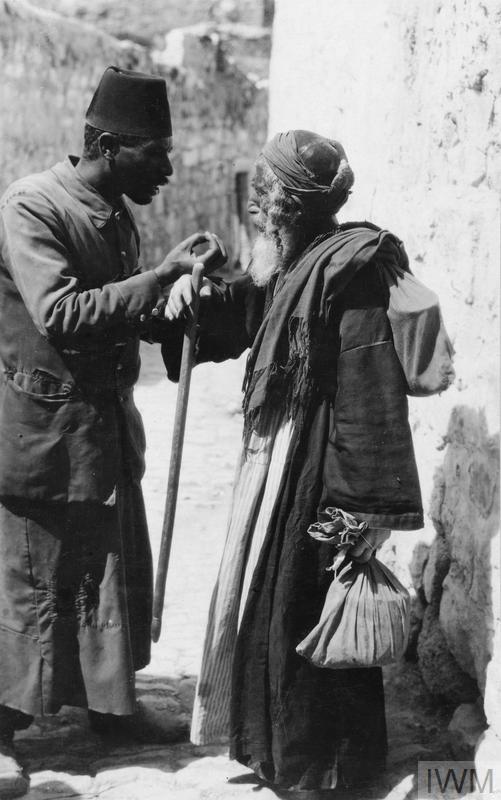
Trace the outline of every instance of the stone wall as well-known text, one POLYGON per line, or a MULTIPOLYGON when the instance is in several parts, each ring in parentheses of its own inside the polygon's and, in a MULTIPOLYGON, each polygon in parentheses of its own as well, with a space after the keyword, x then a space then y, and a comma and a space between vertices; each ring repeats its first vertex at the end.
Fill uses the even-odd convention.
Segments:
MULTIPOLYGON (((173 111, 175 152, 173 157, 174 175, 168 191, 154 200, 154 205, 163 207, 167 214, 166 231, 172 241, 178 236, 184 237, 194 230, 210 229, 220 233, 229 246, 231 260, 238 259, 240 246, 239 227, 242 223, 242 197, 238 196, 238 175, 249 175, 252 163, 266 137, 268 96, 266 83, 245 75, 226 54, 224 38, 211 25, 174 30, 166 38, 165 49, 155 52, 157 68, 167 74, 173 111)), ((163 219, 160 214, 148 231, 148 240, 161 242, 163 219)))
POLYGON ((156 37, 176 28, 188 26, 199 23, 215 22, 219 24, 229 22, 260 26, 271 24, 273 13, 273 0, 182 0, 143 0, 139 3, 126 3, 122 0, 52 0, 43 0, 44 8, 53 10, 81 21, 93 24, 110 34, 121 39, 127 38, 142 43, 154 44, 156 37))
POLYGON ((213 19, 220 22, 226 22, 241 23, 252 26, 259 26, 271 24, 273 15, 273 0, 214 0, 210 5, 210 14, 213 19))
POLYGON ((451 724, 455 737, 459 736, 460 742, 454 746, 458 757, 468 756, 468 746, 474 744, 468 736, 464 743, 458 718, 465 717, 477 737, 486 725, 482 707, 476 702, 478 693, 483 697, 489 690, 485 708, 491 728, 486 738, 501 740, 501 683, 497 674, 494 650, 499 632, 500 586, 499 539, 499 438, 488 433, 484 412, 465 406, 456 406, 452 412, 446 437, 447 443, 442 467, 437 471, 430 509, 437 535, 413 572, 423 622, 417 645, 418 658, 425 683, 433 693, 459 706, 451 724))
POLYGON ((270 72, 270 133, 293 127, 312 129, 343 141, 356 176, 353 194, 340 215, 341 220, 366 218, 394 231, 405 241, 413 272, 440 295, 446 325, 456 348, 456 385, 440 397, 411 400, 411 419, 424 500, 429 515, 424 532, 395 533, 384 555, 408 586, 415 579, 414 644, 431 688, 441 695, 449 677, 449 699, 473 701, 479 689, 484 697, 486 714, 491 727, 501 710, 500 679, 494 674, 493 653, 499 650, 499 548, 495 434, 499 429, 498 409, 499 317, 499 192, 501 188, 499 99, 501 91, 501 2, 473 3, 463 0, 450 4, 435 0, 411 0, 404 5, 396 0, 317 0, 314 13, 302 0, 277 0, 270 72))
POLYGON ((171 184, 146 208, 136 209, 142 237, 142 254, 146 264, 156 264, 168 249, 193 231, 209 229, 219 232, 229 244, 232 259, 240 247, 237 187, 237 173, 245 173, 266 135, 267 113, 267 90, 264 84, 246 76, 226 55, 217 37, 201 30, 197 33, 176 32, 178 44, 175 61, 155 63, 149 50, 129 42, 121 42, 89 25, 38 9, 23 0, 0 0, 0 61, 2 65, 0 135, 0 192, 16 177, 46 168, 69 152, 80 153, 84 113, 103 70, 109 63, 163 74, 167 81, 173 119, 175 152, 173 158, 174 174, 171 184))
POLYGON ((2 111, 0 118, 0 192, 13 180, 31 172, 43 169, 58 160, 68 152, 79 152, 82 143, 83 117, 92 92, 107 64, 114 63, 127 68, 149 69, 150 64, 147 53, 140 48, 123 44, 104 33, 48 11, 39 10, 20 0, 0 0, 0 61, 2 72, 0 87, 0 100, 2 111))

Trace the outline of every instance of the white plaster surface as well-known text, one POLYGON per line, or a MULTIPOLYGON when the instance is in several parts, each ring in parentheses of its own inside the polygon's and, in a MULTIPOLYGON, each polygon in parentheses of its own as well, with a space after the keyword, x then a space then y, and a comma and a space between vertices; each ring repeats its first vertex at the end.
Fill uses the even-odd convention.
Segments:
MULTIPOLYGON (((306 128, 339 139, 345 147, 356 178, 352 196, 340 214, 341 221, 366 218, 397 233, 405 242, 413 272, 439 294, 446 326, 456 348, 456 384, 440 397, 411 400, 411 418, 425 507, 429 511, 436 470, 443 462, 451 413, 458 405, 485 418, 490 436, 499 431, 498 394, 499 352, 499 305, 501 150, 499 103, 501 88, 501 4, 499 0, 444 2, 440 0, 335 0, 277 0, 270 77, 270 134, 290 128, 306 128)), ((501 699, 499 671, 488 658, 499 650, 499 535, 484 536, 481 515, 469 497, 458 497, 452 537, 454 574, 446 582, 440 616, 447 640, 463 668, 476 677, 485 696, 485 709, 489 723, 499 730, 501 699), (484 566, 490 564, 490 579, 478 580, 484 566), (484 605, 489 616, 489 625, 480 624, 484 605), (484 599, 478 603, 480 584, 484 599)), ((395 535, 386 551, 400 577, 411 583, 408 567, 417 543, 436 537, 430 518, 423 533, 395 535)), ((468 470, 468 449, 461 450, 468 470)), ((468 478, 460 483, 464 489, 472 485, 468 478)), ((445 479, 453 487, 452 474, 445 479)))

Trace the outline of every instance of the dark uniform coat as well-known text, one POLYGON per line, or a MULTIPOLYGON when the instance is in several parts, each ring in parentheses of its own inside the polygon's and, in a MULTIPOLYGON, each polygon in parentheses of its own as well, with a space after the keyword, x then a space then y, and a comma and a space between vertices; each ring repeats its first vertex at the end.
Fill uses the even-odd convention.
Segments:
POLYGON ((140 365, 138 352, 141 325, 162 296, 155 274, 138 269, 139 237, 132 217, 124 202, 114 208, 77 174, 71 157, 49 170, 23 179, 11 185, 1 200, 0 242, 0 560, 0 703, 28 713, 54 712, 63 704, 88 705, 97 711, 124 714, 134 709, 133 671, 149 662, 151 560, 140 483, 144 468, 144 431, 132 396, 140 365))

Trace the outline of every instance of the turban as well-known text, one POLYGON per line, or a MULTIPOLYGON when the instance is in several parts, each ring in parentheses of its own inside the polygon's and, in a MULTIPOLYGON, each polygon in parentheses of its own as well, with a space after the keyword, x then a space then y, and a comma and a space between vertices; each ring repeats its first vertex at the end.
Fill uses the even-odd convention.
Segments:
POLYGON ((336 209, 340 208, 347 199, 349 191, 354 181, 354 175, 348 163, 345 151, 340 143, 306 130, 291 130, 283 133, 279 133, 265 145, 262 155, 273 172, 283 185, 285 190, 291 194, 299 196, 309 195, 312 199, 326 197, 333 198, 336 209))

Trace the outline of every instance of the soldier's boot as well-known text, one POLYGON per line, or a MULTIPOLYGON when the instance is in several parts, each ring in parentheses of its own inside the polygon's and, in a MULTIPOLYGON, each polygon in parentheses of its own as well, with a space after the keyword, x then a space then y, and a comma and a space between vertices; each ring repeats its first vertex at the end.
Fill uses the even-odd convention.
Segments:
POLYGON ((92 730, 101 736, 120 743, 124 743, 132 741, 144 744, 168 744, 181 741, 186 741, 188 737, 188 725, 183 722, 166 718, 165 713, 157 714, 140 701, 137 701, 137 711, 131 716, 122 716, 100 713, 92 710, 88 710, 89 723, 92 730))

